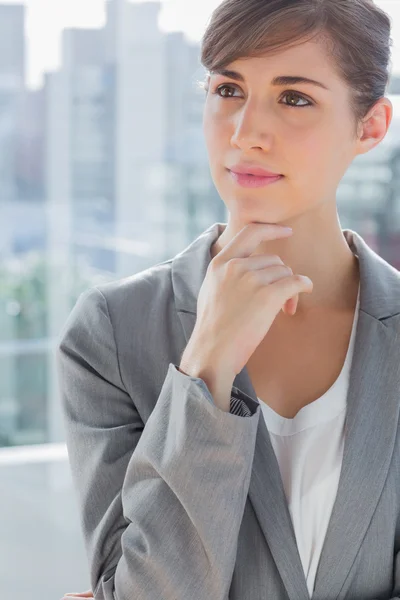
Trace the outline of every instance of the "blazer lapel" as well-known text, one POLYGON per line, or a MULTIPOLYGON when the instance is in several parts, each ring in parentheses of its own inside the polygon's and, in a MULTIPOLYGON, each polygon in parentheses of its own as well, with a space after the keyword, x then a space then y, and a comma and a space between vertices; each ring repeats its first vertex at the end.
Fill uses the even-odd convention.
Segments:
POLYGON ((313 600, 325 600, 329 598, 344 598, 346 593, 345 583, 372 518, 388 474, 396 438, 399 415, 400 364, 398 357, 400 345, 398 321, 394 318, 398 312, 400 287, 400 274, 372 250, 356 232, 344 229, 344 234, 353 252, 358 255, 360 268, 360 310, 347 400, 348 404, 345 431, 344 453, 338 489, 317 572, 313 600))
MULTIPOLYGON (((395 442, 399 413, 400 362, 398 358, 399 332, 390 319, 397 313, 400 288, 400 274, 375 253, 355 231, 343 230, 348 244, 360 260, 360 313, 356 331, 355 348, 351 370, 345 431, 344 455, 337 494, 319 562, 312 600, 340 599, 346 592, 344 585, 371 520, 387 477, 395 442)), ((277 461, 264 420, 260 418, 249 490, 249 497, 287 592, 290 600, 309 600, 309 595, 277 461)), ((196 322, 197 297, 211 258, 210 247, 223 231, 225 224, 215 223, 172 260, 172 281, 177 311, 183 327, 187 344, 196 322)), ((234 380, 234 386, 258 402, 246 366, 234 380)))
MULTIPOLYGON (((292 522, 277 460, 264 419, 260 416, 256 440, 254 457, 248 495, 281 577, 284 584, 290 600, 309 600, 309 595, 292 522)), ((258 402, 256 394, 248 374, 246 366, 235 378, 234 386, 244 392, 258 402)))
POLYGON ((338 490, 317 571, 313 599, 343 598, 342 589, 372 518, 388 473, 396 437, 399 407, 400 372, 398 356, 399 352, 399 341, 395 331, 376 318, 360 310, 348 396, 348 409, 345 428, 344 454, 338 490))

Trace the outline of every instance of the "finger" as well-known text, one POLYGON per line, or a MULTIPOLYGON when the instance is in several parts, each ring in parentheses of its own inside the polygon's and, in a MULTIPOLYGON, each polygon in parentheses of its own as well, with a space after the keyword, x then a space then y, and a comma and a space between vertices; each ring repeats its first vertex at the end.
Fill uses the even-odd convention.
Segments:
POLYGON ((277 224, 255 223, 251 223, 242 229, 216 256, 213 260, 217 262, 225 262, 235 257, 240 258, 249 257, 257 248, 261 242, 265 241, 274 240, 280 238, 288 237, 293 234, 292 230, 277 224))
POLYGON ((287 302, 291 303, 290 304, 290 315, 294 315, 296 312, 298 304, 299 296, 299 294, 297 294, 287 302))
POLYGON ((282 312, 286 313, 285 314, 290 316, 294 314, 296 310, 297 305, 297 301, 298 295, 296 295, 296 296, 287 300, 282 308, 282 312))
POLYGON ((311 293, 313 289, 313 283, 311 279, 303 275, 297 274, 279 279, 270 284, 270 293, 272 292, 273 300, 275 295, 277 303, 278 301, 282 307, 283 300, 285 303, 296 295, 303 292, 306 293, 311 293))
POLYGON ((299 299, 299 294, 297 294, 294 299, 293 305, 294 304, 293 310, 293 314, 295 314, 297 310, 299 299))

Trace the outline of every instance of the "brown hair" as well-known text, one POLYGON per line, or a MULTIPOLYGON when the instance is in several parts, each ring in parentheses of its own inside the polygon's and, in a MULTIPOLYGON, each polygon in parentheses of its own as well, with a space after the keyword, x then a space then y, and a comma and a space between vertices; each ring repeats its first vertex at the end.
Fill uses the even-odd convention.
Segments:
POLYGON ((207 77, 214 69, 223 68, 237 59, 258 56, 316 38, 323 43, 338 73, 350 88, 351 109, 354 116, 357 134, 358 125, 379 98, 384 96, 390 79, 392 38, 390 17, 371 0, 224 0, 213 12, 202 39, 201 52, 201 62, 208 72, 207 77))

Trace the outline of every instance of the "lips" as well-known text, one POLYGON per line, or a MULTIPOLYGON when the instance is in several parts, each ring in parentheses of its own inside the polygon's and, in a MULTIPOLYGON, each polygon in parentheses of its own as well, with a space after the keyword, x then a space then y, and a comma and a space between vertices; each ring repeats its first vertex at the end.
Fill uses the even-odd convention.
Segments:
POLYGON ((281 175, 281 174, 261 168, 256 166, 237 165, 228 170, 234 173, 241 175, 255 176, 264 177, 276 177, 281 175))
POLYGON ((282 179, 284 175, 268 176, 262 176, 244 173, 238 173, 234 171, 228 170, 228 171, 235 182, 239 185, 243 187, 250 188, 256 188, 266 186, 278 181, 282 179))
POLYGON ((238 175, 244 175, 248 177, 263 178, 271 178, 280 177, 280 175, 279 174, 275 175, 271 175, 257 174, 245 172, 244 173, 240 173, 233 171, 232 172, 237 174, 238 175))

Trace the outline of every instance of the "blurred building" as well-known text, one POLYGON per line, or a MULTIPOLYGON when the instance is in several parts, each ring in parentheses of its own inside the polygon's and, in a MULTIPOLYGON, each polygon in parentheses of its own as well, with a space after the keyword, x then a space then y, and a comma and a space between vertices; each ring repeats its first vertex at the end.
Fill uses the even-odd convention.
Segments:
POLYGON ((390 78, 388 89, 388 93, 391 94, 400 94, 400 75, 392 74, 390 78))
POLYGON ((10 75, 19 80, 21 87, 25 81, 25 17, 25 6, 22 4, 0 4, 0 75, 10 75))
MULTIPOLYGON (((226 208, 212 183, 202 126, 205 93, 197 83, 205 77, 199 59, 200 45, 189 43, 182 33, 164 34, 158 27, 161 2, 131 3, 126 0, 107 0, 105 26, 98 29, 65 29, 62 38, 62 62, 58 71, 46 74, 43 89, 35 93, 26 91, 20 116, 16 174, 13 166, 4 167, 3 188, 18 190, 20 202, 7 212, 18 222, 19 241, 6 225, 0 242, 16 253, 25 253, 27 243, 34 244, 32 230, 39 232, 46 249, 46 266, 38 294, 36 280, 17 292, 21 298, 35 298, 24 306, 21 301, 8 303, 5 312, 3 357, 1 363, 0 418, 7 436, 0 439, 16 443, 63 440, 63 433, 52 347, 79 293, 97 283, 128 276, 175 255, 212 222, 227 220, 226 208), (45 203, 39 213, 43 221, 41 230, 32 209, 44 189, 45 203)), ((396 266, 400 264, 400 184, 399 151, 400 96, 392 95, 395 112, 391 127, 384 141, 372 151, 355 159, 340 183, 337 196, 340 219, 343 227, 357 230, 375 250, 396 266)), ((14 69, 13 81, 23 82, 23 65, 16 50, 5 62, 3 81, 7 81, 8 73, 14 69)))
POLYGON ((165 188, 164 183, 164 153, 167 115, 165 102, 166 84, 165 59, 165 36, 157 26, 161 5, 158 1, 141 4, 132 4, 123 0, 112 0, 107 3, 106 41, 107 59, 114 75, 114 129, 111 141, 114 149, 115 212, 116 230, 112 245, 117 254, 117 266, 115 272, 122 276, 130 274, 158 260, 164 255, 165 188))
MULTIPOLYGON (((45 177, 44 168, 45 108, 44 89, 32 90, 25 88, 22 99, 22 106, 18 124, 18 135, 16 155, 15 173, 18 201, 25 204, 27 208, 30 203, 31 207, 36 203, 36 212, 43 214, 43 203, 45 199, 44 181, 45 177)), ((31 240, 29 236, 16 236, 14 245, 16 253, 20 251, 24 245, 27 250, 31 247, 41 247, 45 237, 42 231, 32 230, 33 236, 40 234, 40 239, 31 240), (21 248, 17 247, 21 242, 21 248)))
MULTIPOLYGON (((211 183, 202 132, 202 109, 204 94, 195 83, 200 71, 197 45, 189 44, 181 33, 164 35, 157 26, 161 5, 158 1, 135 5, 124 0, 109 0, 107 4, 107 20, 103 30, 65 30, 63 38, 63 57, 61 70, 46 76, 47 130, 46 158, 47 196, 51 207, 60 207, 54 215, 57 220, 60 210, 69 214, 57 223, 51 223, 52 232, 62 227, 61 237, 74 247, 75 260, 90 264, 93 269, 111 276, 123 276, 135 272, 176 252, 213 218, 219 218, 223 206, 211 183)), ((60 236, 54 232, 54 238, 60 242, 60 236)))
MULTIPOLYGON (((45 169, 47 200, 48 279, 50 283, 47 296, 49 335, 56 337, 79 292, 96 282, 128 276, 177 253, 211 222, 223 217, 224 206, 211 181, 202 130, 202 112, 204 93, 196 84, 203 76, 199 63, 199 46, 188 42, 181 33, 165 35, 158 27, 161 2, 133 3, 122 0, 109 0, 106 5, 106 25, 100 29, 67 29, 63 35, 61 68, 45 77, 46 119, 45 169)), ((58 408, 50 406, 51 440, 61 439, 59 415, 52 412, 58 408)), ((58 392, 51 382, 49 397, 58 392)))
MULTIPOLYGON (((17 171, 18 138, 23 107, 25 78, 25 9, 23 5, 0 5, 0 216, 0 266, 5 265, 5 259, 11 258, 14 251, 14 207, 18 198, 17 171)), ((15 299, 4 298, 5 281, 4 276, 0 284, 0 309, 0 444, 14 439, 25 418, 29 416, 29 408, 26 404, 26 397, 23 390, 24 384, 23 379, 18 379, 19 368, 26 358, 18 341, 19 335, 18 323, 15 317, 19 310, 19 306, 15 299)), ((31 388, 31 398, 36 393, 31 388)), ((43 421, 39 425, 43 431, 43 421)), ((41 417, 45 413, 41 409, 41 417)))
POLYGON ((196 44, 189 44, 182 33, 178 32, 166 35, 166 74, 167 130, 165 156, 169 180, 166 190, 167 195, 166 234, 168 242, 168 255, 172 256, 191 241, 212 222, 219 221, 226 222, 226 209, 214 186, 210 174, 207 152, 202 127, 205 92, 199 85, 204 80, 205 72, 200 63, 200 46, 196 44))
MULTIPOLYGON (((21 5, 0 5, 0 205, 17 198, 16 171, 16 160, 19 117, 21 113, 25 80, 25 39, 24 35, 25 21, 25 7, 21 5)), ((7 233, 1 226, 0 232, 8 239, 7 233)), ((6 240, 2 238, 2 250, 6 245, 6 240)))

